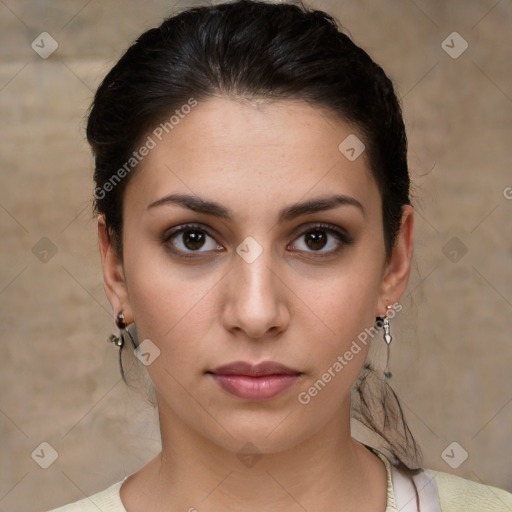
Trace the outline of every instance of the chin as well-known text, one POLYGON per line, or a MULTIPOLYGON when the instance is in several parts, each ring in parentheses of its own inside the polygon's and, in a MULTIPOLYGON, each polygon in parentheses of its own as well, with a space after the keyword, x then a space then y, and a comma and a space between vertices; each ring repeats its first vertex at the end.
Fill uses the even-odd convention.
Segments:
POLYGON ((216 423, 214 427, 210 424, 204 425, 200 434, 218 446, 239 455, 246 452, 253 452, 257 454, 269 454, 278 453, 292 448, 305 441, 315 433, 322 425, 308 425, 303 421, 297 419, 294 413, 282 410, 275 410, 264 414, 246 413, 234 410, 231 416, 223 414, 215 417, 222 417, 221 427, 216 423))

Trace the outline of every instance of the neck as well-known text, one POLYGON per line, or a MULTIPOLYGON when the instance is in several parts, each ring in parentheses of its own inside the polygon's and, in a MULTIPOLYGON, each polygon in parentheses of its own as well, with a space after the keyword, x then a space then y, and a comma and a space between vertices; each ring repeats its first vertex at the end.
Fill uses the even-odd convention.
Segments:
POLYGON ((350 436, 350 403, 312 436, 285 450, 271 453, 260 453, 258 449, 247 446, 243 454, 220 446, 183 423, 164 404, 158 403, 162 438, 162 452, 137 474, 132 477, 137 485, 139 502, 152 510, 180 510, 204 512, 252 512, 270 510, 277 512, 335 510, 351 511, 368 510, 383 511, 386 507, 386 473, 382 461, 350 436))

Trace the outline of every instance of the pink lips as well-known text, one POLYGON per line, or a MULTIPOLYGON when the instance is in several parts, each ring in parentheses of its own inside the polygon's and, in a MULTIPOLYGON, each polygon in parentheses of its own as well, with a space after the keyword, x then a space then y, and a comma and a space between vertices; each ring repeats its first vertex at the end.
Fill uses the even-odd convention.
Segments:
POLYGON ((240 398, 255 401, 261 401, 270 399, 282 393, 293 385, 301 377, 301 372, 296 371, 278 363, 271 361, 266 361, 256 365, 241 361, 237 361, 220 367, 210 372, 215 381, 226 391, 240 398))

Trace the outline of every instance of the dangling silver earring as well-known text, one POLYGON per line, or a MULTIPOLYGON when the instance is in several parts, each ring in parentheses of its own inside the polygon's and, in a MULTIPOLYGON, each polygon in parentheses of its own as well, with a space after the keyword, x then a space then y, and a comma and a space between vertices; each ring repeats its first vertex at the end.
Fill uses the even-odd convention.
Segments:
POLYGON ((108 342, 112 343, 117 346, 121 350, 124 346, 124 342, 127 334, 135 350, 137 348, 138 344, 137 336, 134 323, 127 326, 125 322, 125 317, 123 312, 120 312, 116 317, 116 325, 120 331, 119 335, 111 334, 107 339, 108 342))
MULTIPOLYGON (((390 344, 392 340, 392 337, 390 333, 390 324, 389 317, 386 315, 383 322, 384 336, 384 340, 387 346, 387 353, 386 366, 384 372, 384 376, 388 379, 392 377, 392 375, 388 368, 389 364, 390 352, 390 344)), ((387 306, 388 311, 393 306, 387 306)))

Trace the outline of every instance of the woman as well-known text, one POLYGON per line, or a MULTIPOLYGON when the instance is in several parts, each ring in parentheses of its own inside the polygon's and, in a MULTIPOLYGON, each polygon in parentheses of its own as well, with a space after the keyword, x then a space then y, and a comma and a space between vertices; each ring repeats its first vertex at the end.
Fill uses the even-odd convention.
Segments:
POLYGON ((405 129, 398 101, 387 75, 321 11, 310 11, 303 6, 241 0, 182 12, 143 34, 109 73, 97 91, 86 131, 95 156, 95 196, 105 289, 120 332, 109 339, 119 347, 122 376, 138 371, 125 365, 131 350, 145 367, 154 386, 162 437, 162 452, 140 470, 98 494, 57 511, 295 511, 498 511, 512 509, 512 496, 505 491, 422 468, 420 451, 403 419, 399 403, 386 380, 391 376, 366 362, 368 351, 380 329, 389 350, 392 321, 408 282, 413 245, 413 209, 410 202, 405 129), (386 441, 388 455, 351 437, 350 417, 358 419, 386 441))

